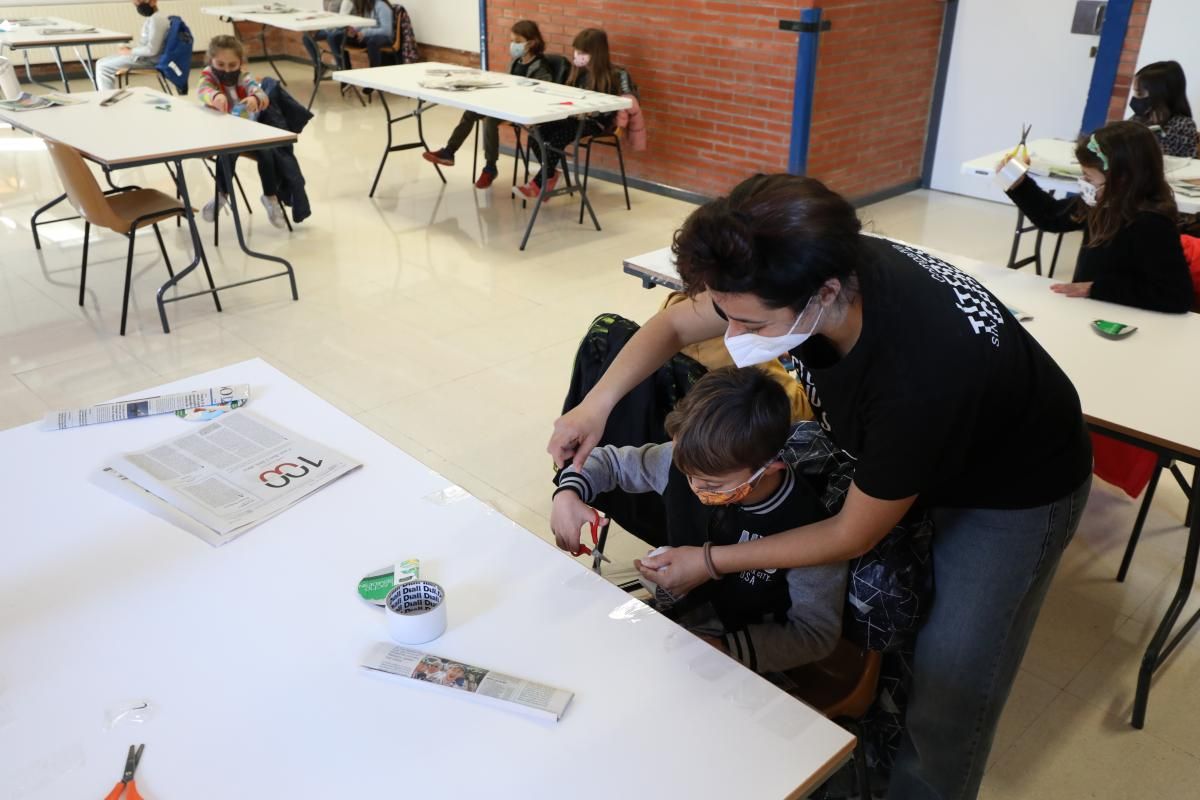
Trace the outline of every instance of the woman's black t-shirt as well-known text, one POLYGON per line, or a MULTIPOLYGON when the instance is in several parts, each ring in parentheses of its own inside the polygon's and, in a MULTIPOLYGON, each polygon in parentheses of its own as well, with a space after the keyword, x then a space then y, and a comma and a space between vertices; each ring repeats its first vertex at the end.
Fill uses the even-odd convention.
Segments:
POLYGON ((892 500, 918 495, 923 506, 1011 509, 1037 507, 1057 500, 1078 487, 1092 470, 1091 447, 1076 391, 1064 372, 994 296, 970 276, 920 250, 883 239, 863 236, 864 264, 858 271, 863 319, 861 338, 840 360, 827 338, 815 336, 792 353, 802 363, 799 372, 818 419, 837 444, 857 460, 854 483, 871 497, 892 500))

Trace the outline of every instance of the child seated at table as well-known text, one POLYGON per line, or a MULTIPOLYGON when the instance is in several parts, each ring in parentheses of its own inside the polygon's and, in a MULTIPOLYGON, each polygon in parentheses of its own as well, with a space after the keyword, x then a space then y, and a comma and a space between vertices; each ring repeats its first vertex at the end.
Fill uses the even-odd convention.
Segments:
POLYGON ((1197 158, 1197 128, 1186 93, 1186 77, 1180 64, 1175 61, 1161 61, 1146 65, 1134 75, 1130 105, 1134 115, 1133 119, 1153 127, 1165 155, 1189 158, 1197 158))
MULTIPOLYGON (((395 39, 396 29, 395 13, 391 4, 385 0, 354 0, 353 16, 374 18, 376 26, 360 28, 346 28, 343 47, 348 46, 366 48, 369 66, 376 67, 382 64, 382 48, 391 45, 395 39)), ((345 58, 348 66, 348 54, 345 58)))
POLYGON ((100 58, 96 64, 98 88, 102 91, 116 89, 117 73, 132 68, 154 68, 161 54, 170 26, 168 15, 158 13, 157 0, 133 0, 138 13, 146 19, 142 26, 137 46, 119 45, 117 54, 100 58))
MULTIPOLYGON (((242 71, 244 51, 241 41, 232 35, 218 35, 211 40, 207 51, 208 63, 201 74, 196 93, 202 103, 222 113, 230 113, 254 119, 269 106, 269 98, 258 81, 249 73, 242 71)), ((276 228, 286 228, 283 208, 277 196, 278 178, 273 159, 261 155, 256 160, 263 193, 260 199, 267 212, 269 222, 276 228)), ((231 174, 227 176, 225 169, 218 169, 216 175, 217 196, 202 207, 202 218, 208 222, 214 221, 217 214, 227 205, 231 174)), ((236 167, 236 158, 228 158, 229 173, 236 167)))
MULTIPOLYGON (((579 32, 573 41, 572 67, 566 83, 573 87, 606 94, 619 95, 631 94, 633 90, 627 73, 614 67, 611 61, 607 33, 602 29, 588 28, 579 32)), ((573 142, 579 129, 579 118, 573 117, 539 125, 538 130, 547 145, 546 153, 541 153, 536 139, 531 136, 530 143, 542 164, 541 168, 526 185, 515 187, 513 191, 531 199, 539 195, 543 179, 547 181, 547 191, 552 190, 557 182, 557 168, 563 149, 573 142)), ((581 137, 600 135, 615 130, 617 112, 606 112, 587 115, 583 120, 581 137)))
MULTIPOLYGON (((1006 189, 1010 198, 1038 229, 1052 233, 1083 230, 1083 239, 1072 282, 1052 284, 1050 289, 1070 297, 1087 297, 1161 312, 1184 313, 1191 309, 1193 294, 1190 272, 1179 240, 1178 215, 1173 193, 1165 178, 1162 152, 1153 132, 1140 122, 1122 121, 1108 124, 1078 141, 1074 152, 1083 173, 1079 180, 1079 194, 1055 199, 1022 171, 1006 189)), ((1005 158, 998 167, 1002 170, 1012 158, 1005 158)))
MULTIPOLYGON (((667 519, 668 546, 708 546, 734 544, 804 526, 829 516, 812 485, 778 457, 790 432, 790 402, 783 388, 760 369, 727 367, 710 372, 697 382, 665 420, 671 442, 631 447, 603 446, 592 450, 581 471, 569 465, 557 476, 551 523, 559 548, 578 553, 581 527, 595 519, 588 502, 598 494, 618 489, 634 493, 655 492, 663 496, 667 519)), ((757 570, 721 576, 680 598, 671 598, 659 608, 715 647, 760 673, 781 672, 829 656, 842 634, 842 611, 847 599, 847 563, 780 570, 757 570)))
MULTIPOLYGON (((483 189, 490 187, 498 172, 497 166, 499 151, 499 120, 469 111, 465 111, 445 146, 436 151, 422 153, 425 160, 444 166, 454 166, 455 154, 471 132, 475 123, 482 119, 485 165, 476 182, 476 188, 483 189)), ((554 81, 551 69, 544 57, 545 43, 537 24, 530 20, 520 20, 512 26, 510 33, 510 53, 513 59, 508 73, 522 78, 550 82, 554 81)))

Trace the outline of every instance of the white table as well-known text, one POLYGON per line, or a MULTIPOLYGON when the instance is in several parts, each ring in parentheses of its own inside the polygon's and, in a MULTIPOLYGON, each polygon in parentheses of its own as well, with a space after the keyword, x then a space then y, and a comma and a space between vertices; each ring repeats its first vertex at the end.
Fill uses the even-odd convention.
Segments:
POLYGON ((110 30, 96 28, 57 17, 38 16, 25 18, 39 23, 34 25, 18 23, 9 30, 0 33, 0 54, 5 50, 22 51, 27 78, 32 83, 49 88, 55 88, 34 79, 28 51, 39 48, 49 48, 53 50, 64 89, 70 93, 70 85, 65 70, 61 51, 63 47, 73 47, 76 56, 95 88, 99 89, 91 49, 92 45, 130 42, 132 38, 129 34, 110 30), (93 28, 86 32, 47 34, 41 32, 47 28, 93 28), (87 57, 82 56, 78 50, 82 45, 87 57), (50 24, 41 24, 44 20, 50 24))
MULTIPOLYGON (((1049 280, 964 257, 931 250, 927 251, 969 273, 1006 304, 1034 317, 1024 325, 1070 377, 1078 392, 1086 419, 1091 429, 1197 467, 1200 475, 1200 416, 1195 413, 1196 398, 1200 396, 1200 370, 1163 368, 1164 355, 1200 353, 1200 314, 1164 314, 1088 299, 1068 298, 1051 292, 1049 280), (1129 338, 1118 341, 1107 340, 1091 330, 1091 323, 1098 318, 1139 327, 1129 338)), ((1200 611, 1183 625, 1175 638, 1167 642, 1190 594, 1200 556, 1200 514, 1193 515, 1178 592, 1148 648, 1141 669, 1133 714, 1134 727, 1143 727, 1151 680, 1155 670, 1200 617, 1200 611)), ((624 260, 624 271, 642 280, 645 286, 662 285, 675 289, 683 288, 668 247, 624 260)), ((1200 509, 1200 481, 1192 481, 1192 503, 1200 509)))
MULTIPOLYGON (((612 112, 631 108, 632 102, 626 98, 500 73, 478 72, 501 85, 467 91, 454 91, 423 87, 422 81, 437 80, 437 72, 451 71, 461 73, 465 71, 462 66, 433 62, 418 63, 334 72, 333 78, 346 84, 378 91, 387 117, 387 143, 368 196, 373 196, 388 156, 391 152, 420 148, 430 150, 424 138, 421 116, 425 110, 436 105, 445 105, 505 121, 525 129, 543 152, 546 145, 537 126, 544 124, 586 114, 612 112), (414 118, 417 124, 418 141, 393 144, 392 124, 414 118), (386 93, 418 100, 416 110, 393 118, 387 105, 386 93)), ((596 229, 600 231, 600 225, 578 177, 572 182, 569 165, 563 161, 564 186, 550 191, 543 182, 519 248, 524 250, 541 206, 548 197, 579 192, 596 229)), ((580 116, 575 139, 577 153, 584 117, 580 116)), ((439 167, 434 164, 443 182, 445 178, 439 167)))
MULTIPOLYGON (((1036 139, 1028 143, 1031 159, 1030 171, 1040 187, 1048 190, 1053 189, 1063 194, 1079 192, 1076 179, 1081 174, 1078 162, 1074 155, 1076 143, 1072 140, 1048 139, 1036 139), (1057 177, 1058 172, 1067 177, 1057 177), (1056 176, 1049 175, 1053 169, 1056 176)), ((1167 181, 1174 183, 1184 179, 1200 179, 1200 160, 1168 157, 1165 162, 1167 181)), ((1009 153, 1010 149, 988 154, 963 163, 962 172, 991 180, 997 164, 1009 153)), ((1177 192, 1176 203, 1181 213, 1200 213, 1200 198, 1192 198, 1177 192)))
POLYGON ((792 798, 806 793, 847 759, 853 736, 470 496, 448 503, 435 501, 451 484, 270 366, 255 359, 147 392, 249 382, 254 412, 343 451, 366 465, 222 548, 215 548, 91 483, 107 457, 175 436, 195 423, 157 416, 63 432, 44 432, 31 425, 0 433, 2 451, 23 455, 0 463, 0 485, 5 486, 5 556, 0 561, 0 796, 50 800, 103 796, 117 779, 130 743, 147 745, 136 777, 142 794, 151 799, 375 797, 395 794, 444 798, 615 798, 630 794, 661 798, 792 798), (576 694, 559 723, 542 722, 457 697, 373 676, 358 666, 363 655, 386 635, 380 611, 357 598, 356 583, 368 571, 410 556, 421 559, 422 574, 446 587, 448 631, 420 649, 572 690, 576 694), (152 705, 152 719, 106 730, 106 710, 143 698, 152 705))
MULTIPOLYGON (((290 282, 293 299, 299 299, 292 265, 285 259, 252 251, 246 246, 234 191, 228 195, 241 250, 253 257, 281 264, 285 271, 215 287, 203 252, 182 166, 183 159, 218 157, 218 168, 230 171, 229 158, 241 152, 264 149, 297 141, 294 133, 202 107, 190 98, 175 97, 141 87, 125 89, 132 95, 106 108, 99 103, 116 92, 94 92, 77 95, 85 103, 23 112, 0 111, 0 120, 28 133, 65 144, 80 151, 83 156, 101 166, 107 174, 116 169, 162 163, 174 166, 173 173, 192 235, 194 253, 192 263, 169 279, 156 293, 163 332, 170 332, 164 304, 211 293, 218 312, 221 308, 217 291, 286 275, 290 282), (164 298, 164 293, 203 262, 210 289, 164 298), (170 103, 170 111, 157 110, 154 101, 170 103)), ((37 222, 38 215, 65 199, 65 194, 35 211, 31 223, 38 246, 37 226, 61 220, 37 222)))
MULTIPOLYGON (((312 52, 320 54, 316 42, 311 35, 315 31, 350 27, 358 29, 378 27, 375 18, 339 14, 326 11, 303 10, 285 11, 269 11, 269 5, 260 4, 249 5, 219 6, 201 7, 201 13, 234 22, 250 22, 260 26, 259 37, 262 51, 281 83, 286 86, 287 82, 278 69, 267 46, 266 29, 270 27, 300 33, 313 47, 312 52)), ((314 69, 313 88, 307 106, 310 110, 325 72, 318 55, 313 64, 314 69)))

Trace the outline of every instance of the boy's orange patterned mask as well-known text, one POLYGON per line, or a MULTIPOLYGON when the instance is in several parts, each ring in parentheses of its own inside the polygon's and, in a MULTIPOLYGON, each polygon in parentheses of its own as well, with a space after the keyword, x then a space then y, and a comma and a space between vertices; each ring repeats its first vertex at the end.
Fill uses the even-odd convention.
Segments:
POLYGON ((752 493, 754 484, 765 472, 768 465, 764 465, 746 481, 731 489, 719 491, 709 491, 697 489, 689 475, 688 482, 690 487, 702 504, 713 506, 738 504, 752 493))

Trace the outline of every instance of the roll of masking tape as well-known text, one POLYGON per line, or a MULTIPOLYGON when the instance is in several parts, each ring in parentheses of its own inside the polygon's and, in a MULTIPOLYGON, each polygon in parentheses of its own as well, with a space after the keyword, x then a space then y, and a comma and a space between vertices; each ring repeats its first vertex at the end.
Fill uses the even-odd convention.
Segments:
POLYGON ((384 607, 386 623, 390 638, 400 644, 421 644, 435 639, 445 631, 447 624, 445 590, 438 584, 430 581, 418 580, 393 587, 386 596, 384 607))
MULTIPOLYGON (((666 592, 656 584, 639 574, 639 582, 652 596, 656 596, 660 592, 666 592)), ((648 552, 646 557, 654 557, 662 554, 673 548, 669 546, 659 546, 648 552)), ((659 571, 666 568, 660 567, 659 571)))
POLYGON ((994 175, 994 181, 1003 191, 1008 191, 1025 175, 1028 170, 1027 166, 1014 156, 1008 160, 994 175))

